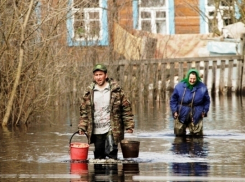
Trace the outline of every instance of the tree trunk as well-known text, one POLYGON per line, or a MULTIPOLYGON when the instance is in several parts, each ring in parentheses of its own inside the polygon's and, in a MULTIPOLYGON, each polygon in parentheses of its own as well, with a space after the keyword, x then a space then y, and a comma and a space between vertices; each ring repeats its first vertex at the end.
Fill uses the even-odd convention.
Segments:
POLYGON ((22 66, 23 63, 24 53, 25 33, 26 27, 31 14, 32 9, 34 1, 35 0, 31 0, 30 5, 29 3, 28 11, 25 18, 24 23, 22 27, 21 36, 20 45, 19 62, 16 74, 16 76, 12 91, 11 92, 10 98, 7 105, 6 112, 3 119, 2 125, 5 126, 9 123, 8 122, 11 110, 13 105, 14 99, 16 93, 17 87, 18 87, 20 78, 22 66))

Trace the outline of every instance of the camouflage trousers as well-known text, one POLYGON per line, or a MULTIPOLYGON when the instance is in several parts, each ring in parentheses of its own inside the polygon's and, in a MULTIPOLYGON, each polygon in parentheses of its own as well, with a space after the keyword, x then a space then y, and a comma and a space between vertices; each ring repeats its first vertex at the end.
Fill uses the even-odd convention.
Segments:
POLYGON ((203 122, 202 118, 197 124, 192 123, 194 122, 189 122, 188 124, 184 124, 180 122, 178 118, 174 120, 174 134, 177 136, 182 136, 186 135, 186 130, 188 127, 190 134, 190 135, 197 136, 202 136, 203 134, 203 122))

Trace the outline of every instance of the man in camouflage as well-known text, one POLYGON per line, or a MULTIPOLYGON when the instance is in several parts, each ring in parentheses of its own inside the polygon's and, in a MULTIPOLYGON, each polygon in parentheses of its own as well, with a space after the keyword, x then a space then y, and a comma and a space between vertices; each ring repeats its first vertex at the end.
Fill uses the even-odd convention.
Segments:
POLYGON ((95 159, 104 159, 107 157, 117 159, 118 149, 118 143, 124 139, 124 130, 129 133, 133 133, 134 126, 133 115, 131 105, 127 99, 121 87, 113 79, 109 79, 107 73, 107 68, 102 64, 97 64, 93 70, 93 74, 94 80, 88 87, 84 94, 80 108, 80 122, 78 126, 79 132, 81 135, 87 132, 88 140, 89 144, 94 143, 95 148, 94 153, 95 159))

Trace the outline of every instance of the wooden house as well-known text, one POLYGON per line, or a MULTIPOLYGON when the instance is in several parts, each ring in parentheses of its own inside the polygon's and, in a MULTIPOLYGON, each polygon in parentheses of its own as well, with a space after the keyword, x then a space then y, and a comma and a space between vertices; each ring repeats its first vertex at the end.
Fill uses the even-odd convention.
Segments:
POLYGON ((114 37, 117 33, 115 29, 115 24, 119 25, 128 32, 132 32, 132 30, 136 30, 144 32, 148 32, 154 34, 166 35, 187 34, 207 34, 219 31, 222 31, 223 26, 234 22, 233 17, 229 15, 228 11, 234 11, 233 1, 222 1, 217 5, 214 0, 150 0, 152 1, 146 0, 92 0, 88 1, 74 0, 68 0, 68 4, 69 10, 67 22, 67 45, 71 47, 76 46, 82 46, 86 47, 91 46, 114 47, 114 37))

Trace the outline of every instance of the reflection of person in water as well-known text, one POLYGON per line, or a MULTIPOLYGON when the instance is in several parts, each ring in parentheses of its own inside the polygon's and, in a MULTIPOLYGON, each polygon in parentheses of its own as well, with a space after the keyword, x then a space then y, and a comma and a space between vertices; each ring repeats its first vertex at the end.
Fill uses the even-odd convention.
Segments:
MULTIPOLYGON (((174 141, 172 149, 175 154, 182 155, 186 157, 188 156, 191 158, 203 158, 207 157, 207 152, 208 154, 207 148, 203 142, 203 138, 182 137, 176 137, 174 141)), ((192 176, 207 176, 208 170, 208 163, 204 162, 184 162, 184 161, 180 163, 173 163, 172 165, 173 173, 178 174, 192 176)))
POLYGON ((118 164, 94 164, 94 174, 91 180, 94 181, 121 181, 120 178, 122 178, 122 175, 118 174, 118 164))
POLYGON ((126 164, 122 164, 122 172, 118 166, 118 164, 94 164, 94 172, 91 177, 90 180, 91 181, 132 181, 132 176, 139 173, 139 167, 138 163, 124 163, 126 164))

